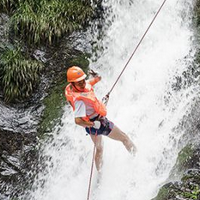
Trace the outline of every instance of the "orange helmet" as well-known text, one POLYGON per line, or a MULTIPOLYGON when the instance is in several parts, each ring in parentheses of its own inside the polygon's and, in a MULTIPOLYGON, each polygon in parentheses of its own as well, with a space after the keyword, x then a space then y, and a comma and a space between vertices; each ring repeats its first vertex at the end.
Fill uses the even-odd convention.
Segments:
POLYGON ((74 66, 70 67, 67 71, 67 81, 70 82, 77 82, 82 80, 86 78, 86 75, 81 68, 76 66, 74 66))

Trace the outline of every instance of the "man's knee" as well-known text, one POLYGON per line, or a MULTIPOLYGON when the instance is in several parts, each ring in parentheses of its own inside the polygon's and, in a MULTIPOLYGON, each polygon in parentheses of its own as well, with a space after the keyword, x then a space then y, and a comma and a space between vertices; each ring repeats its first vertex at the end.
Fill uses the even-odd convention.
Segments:
POLYGON ((103 151, 103 146, 101 145, 97 145, 96 148, 96 153, 102 153, 103 151))

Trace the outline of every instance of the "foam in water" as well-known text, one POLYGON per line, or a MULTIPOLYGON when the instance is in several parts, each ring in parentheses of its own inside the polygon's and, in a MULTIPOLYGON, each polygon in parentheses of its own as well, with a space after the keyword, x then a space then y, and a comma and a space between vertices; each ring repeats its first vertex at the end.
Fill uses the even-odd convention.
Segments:
MULTIPOLYGON (((97 177, 96 168, 94 172, 93 183, 91 194, 91 200, 149 200, 155 196, 160 186, 165 182, 176 159, 178 150, 177 143, 183 132, 174 132, 173 128, 177 126, 179 122, 190 107, 190 100, 187 96, 189 90, 173 91, 171 87, 175 76, 181 75, 188 66, 182 62, 191 49, 191 41, 192 33, 189 27, 189 8, 193 5, 191 0, 174 1, 168 0, 137 52, 111 94, 108 106, 108 118, 129 135, 134 142, 138 150, 136 157, 132 158, 125 149, 123 145, 104 136, 104 164, 102 170, 102 174, 99 184, 95 185, 97 177)), ((42 155, 52 157, 47 163, 46 170, 40 172, 35 182, 30 198, 40 200, 79 200, 86 199, 87 195, 93 147, 91 139, 86 134, 83 128, 76 126, 70 109, 67 105, 63 120, 63 126, 60 131, 54 134, 54 139, 49 143, 44 145, 42 155)), ((99 70, 103 80, 96 86, 97 95, 101 98, 109 91, 144 32, 161 4, 163 0, 154 0, 116 1, 104 1, 104 6, 109 12, 105 25, 105 35, 99 43, 104 49, 97 60, 91 63, 90 67, 99 70)))

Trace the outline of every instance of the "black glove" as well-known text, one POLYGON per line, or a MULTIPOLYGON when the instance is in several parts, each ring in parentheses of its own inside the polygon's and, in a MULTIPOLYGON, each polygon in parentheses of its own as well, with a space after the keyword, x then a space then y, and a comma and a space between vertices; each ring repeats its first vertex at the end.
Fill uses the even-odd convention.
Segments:
POLYGON ((109 98, 109 94, 107 94, 104 98, 103 96, 102 102, 106 105, 107 105, 109 98))
POLYGON ((90 75, 94 77, 98 76, 100 75, 96 72, 95 72, 91 69, 90 68, 89 73, 90 75))

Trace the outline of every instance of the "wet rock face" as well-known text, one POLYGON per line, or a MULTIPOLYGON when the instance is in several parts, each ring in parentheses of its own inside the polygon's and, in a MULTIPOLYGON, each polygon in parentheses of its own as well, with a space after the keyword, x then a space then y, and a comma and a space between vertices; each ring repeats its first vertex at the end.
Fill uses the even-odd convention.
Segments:
MULTIPOLYGON (((35 90, 34 94, 29 99, 25 99, 24 102, 17 102, 8 105, 3 100, 2 89, 0 85, 0 170, 0 199, 16 199, 22 195, 33 180, 34 174, 37 169, 38 160, 37 136, 39 137, 46 132, 47 127, 49 128, 52 121, 60 116, 60 111, 66 100, 63 97, 65 85, 67 84, 66 79, 66 69, 72 65, 78 65, 86 70, 89 64, 85 52, 92 51, 86 39, 87 34, 83 37, 82 30, 78 33, 76 33, 71 36, 66 36, 53 46, 41 46, 28 48, 25 43, 20 43, 23 47, 23 51, 27 53, 30 57, 35 59, 43 63, 45 67, 41 73, 41 81, 39 85, 35 90)), ((15 45, 15 41, 12 37, 12 32, 8 30, 9 24, 9 16, 5 14, 0 14, 0 53, 6 47, 15 45)))
MULTIPOLYGON (((17 132, 27 133, 32 132, 36 132, 40 117, 42 112, 44 108, 40 101, 44 96, 44 89, 46 86, 46 81, 42 77, 40 85, 35 94, 33 94, 32 99, 26 99, 24 102, 20 103, 18 102, 14 105, 9 105, 5 103, 4 104, 2 89, 0 85, 0 114, 1 112, 0 121, 0 129, 3 130, 17 132)), ((9 16, 3 13, 0 13, 0 55, 2 51, 2 50, 11 46, 13 46, 9 28, 9 16)))
POLYGON ((36 137, 46 133, 45 132, 47 127, 49 128, 52 121, 55 119, 59 118, 60 112, 65 101, 64 96, 64 89, 67 83, 66 80, 66 67, 76 63, 78 65, 83 62, 82 66, 88 65, 88 62, 84 55, 79 51, 69 51, 67 45, 64 49, 63 44, 58 47, 45 48, 40 51, 34 51, 34 56, 39 60, 45 62, 46 68, 41 81, 40 85, 35 94, 33 94, 32 98, 22 103, 7 105, 2 101, 0 99, 0 110, 1 114, 0 119, 0 198, 6 200, 11 198, 20 197, 27 190, 27 186, 31 187, 35 171, 37 170, 38 158, 38 151, 36 137), (72 58, 72 54, 76 54, 72 58), (50 96, 51 98, 47 100, 50 96))
MULTIPOLYGON (((157 196, 152 200, 200 200, 200 146, 194 147, 193 147, 189 145, 185 148, 179 153, 179 157, 175 166, 176 169, 178 169, 179 173, 183 173, 182 176, 181 180, 176 182, 171 182, 163 186, 160 190, 157 196), (183 157, 183 153, 184 155, 184 160, 183 157)), ((178 170, 174 170, 175 174, 178 170)))
POLYGON ((199 109, 200 103, 198 99, 197 99, 192 102, 194 102, 193 106, 186 116, 184 116, 177 130, 184 130, 184 133, 182 137, 179 142, 182 150, 180 151, 175 165, 172 170, 170 174, 170 180, 180 180, 175 182, 170 182, 164 185, 160 190, 157 196, 152 200, 200 200, 200 147, 199 140, 200 136, 199 127, 199 121, 200 111, 199 109))
POLYGON ((0 154, 1 158, 2 156, 3 151, 5 151, 10 155, 17 151, 22 150, 23 150, 25 146, 30 144, 31 143, 36 142, 36 138, 35 133, 26 135, 25 134, 10 132, 12 131, 1 131, 0 129, 0 139, 1 137, 0 144, 0 154))
POLYGON ((1 129, 7 130, 9 131, 27 133, 32 132, 36 132, 40 116, 44 108, 45 107, 40 104, 37 104, 33 106, 26 106, 26 108, 23 104, 23 107, 13 107, 6 105, 2 102, 0 102, 0 110, 1 114, 0 121, 0 125, 1 129))
POLYGON ((169 183, 163 186, 160 190, 156 198, 152 199, 155 200, 199 200, 200 198, 200 170, 190 169, 192 170, 188 170, 184 175, 181 181, 182 182, 169 183))
POLYGON ((196 169, 200 170, 200 147, 198 147, 198 148, 194 150, 193 155, 189 158, 191 159, 188 159, 187 165, 187 169, 196 169))
POLYGON ((0 131, 0 190, 0 194, 11 197, 16 197, 22 193, 25 184, 29 181, 28 174, 33 166, 37 156, 37 152, 35 151, 36 141, 36 137, 34 133, 28 135, 19 133, 15 133, 8 131, 0 131))

